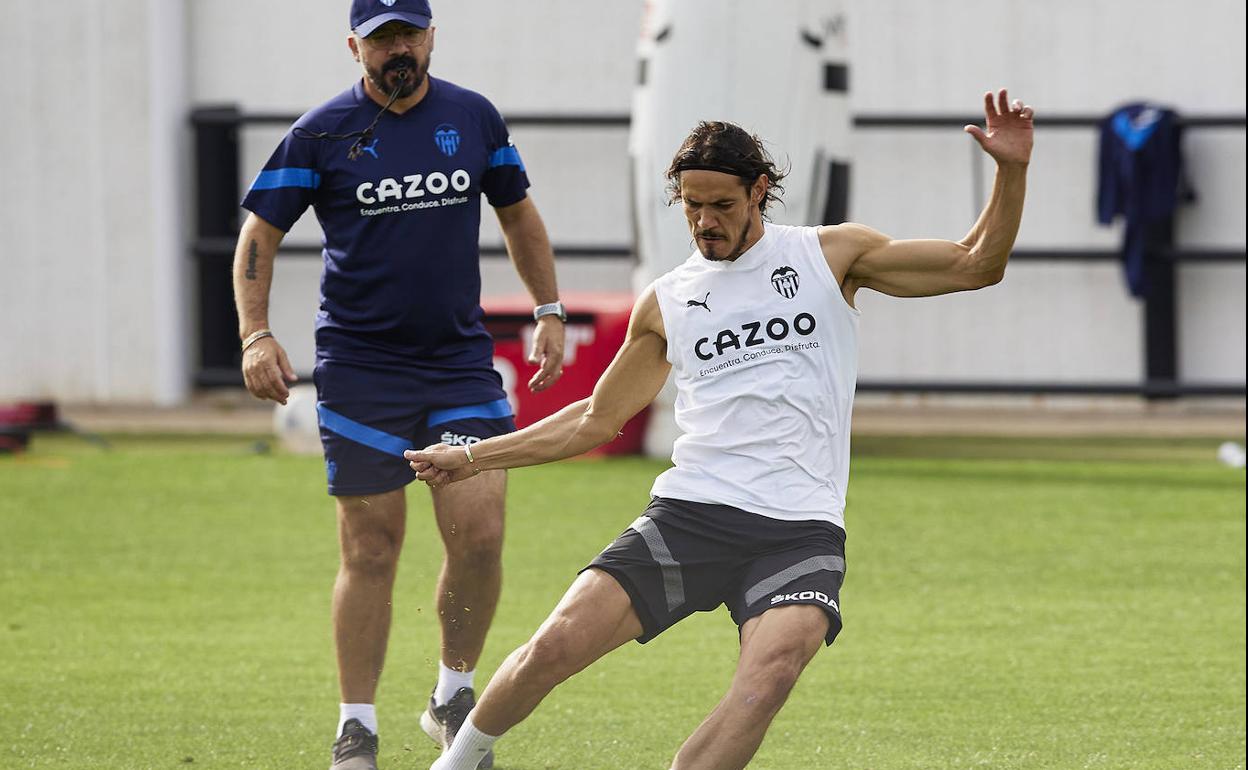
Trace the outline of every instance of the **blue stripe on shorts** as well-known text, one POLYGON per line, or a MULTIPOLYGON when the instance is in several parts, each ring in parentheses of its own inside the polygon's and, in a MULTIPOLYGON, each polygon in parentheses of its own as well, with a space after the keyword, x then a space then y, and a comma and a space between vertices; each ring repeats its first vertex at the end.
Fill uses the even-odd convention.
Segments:
POLYGON ((460 407, 432 411, 428 416, 427 426, 431 427, 457 420, 471 418, 500 418, 514 416, 508 400, 504 398, 495 401, 460 407))
POLYGON ((320 425, 329 430, 348 439, 398 457, 402 457, 405 450, 413 448, 408 440, 365 425, 350 419, 318 403, 317 407, 320 425))

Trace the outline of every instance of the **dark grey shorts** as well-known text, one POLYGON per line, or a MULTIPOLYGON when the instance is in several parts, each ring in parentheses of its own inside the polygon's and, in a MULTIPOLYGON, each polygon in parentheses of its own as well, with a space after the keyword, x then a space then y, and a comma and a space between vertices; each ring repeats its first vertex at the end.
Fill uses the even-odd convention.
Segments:
POLYGON ((638 519, 584 569, 598 568, 613 576, 629 595, 644 629, 638 640, 643 644, 694 612, 713 610, 724 603, 738 627, 773 607, 794 604, 813 604, 825 610, 830 620, 825 642, 830 645, 842 628, 838 596, 845 572, 845 531, 831 523, 815 521, 792 522, 773 519, 728 506, 655 497, 638 519))

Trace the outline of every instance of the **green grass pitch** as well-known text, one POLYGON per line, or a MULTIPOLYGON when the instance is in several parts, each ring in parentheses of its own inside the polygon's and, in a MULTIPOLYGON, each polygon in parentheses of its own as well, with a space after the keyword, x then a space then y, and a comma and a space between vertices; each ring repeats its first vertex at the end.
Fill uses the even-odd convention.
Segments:
MULTIPOLYGON (((848 510, 848 575, 841 599, 847 627, 835 645, 817 654, 751 766, 762 770, 938 768, 1242 769, 1245 764, 1245 478, 1213 461, 1214 442, 863 438, 856 441, 848 510)), ((324 770, 338 712, 328 601, 336 566, 335 525, 319 459, 254 451, 256 438, 117 438, 108 452, 66 436, 39 436, 28 454, 0 458, 0 768, 227 768, 324 770)), ((723 609, 695 616, 647 646, 629 645, 565 684, 498 746, 499 770, 666 768, 678 745, 721 696, 735 664, 736 632, 723 609)), ((512 472, 503 599, 479 674, 480 682, 544 619, 577 571, 638 514, 661 463, 631 459, 573 462, 512 472)), ((435 676, 436 631, 432 595, 440 554, 426 493, 413 485, 409 530, 396 593, 394 629, 378 703, 385 770, 427 767, 436 754, 416 723, 435 676)))

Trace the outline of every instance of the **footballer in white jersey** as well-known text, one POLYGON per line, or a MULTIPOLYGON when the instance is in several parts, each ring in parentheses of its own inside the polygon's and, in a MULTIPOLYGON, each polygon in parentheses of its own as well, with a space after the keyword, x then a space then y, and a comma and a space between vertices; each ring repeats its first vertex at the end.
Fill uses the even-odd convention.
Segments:
POLYGON ((556 685, 628 641, 645 642, 691 613, 726 605, 739 629, 741 650, 730 691, 676 752, 673 769, 745 767, 805 666, 842 628, 840 590, 845 572, 844 490, 848 479, 849 423, 856 374, 858 313, 853 299, 860 288, 908 298, 977 289, 1000 281, 1021 220, 1032 138, 1033 110, 1002 91, 984 95, 986 126, 965 129, 997 163, 994 192, 963 240, 895 240, 864 225, 846 223, 810 228, 783 227, 766 222, 766 207, 778 199, 782 176, 757 138, 730 122, 702 122, 683 143, 668 170, 669 190, 684 212, 697 249, 687 262, 655 281, 636 302, 625 341, 591 396, 523 430, 465 447, 435 446, 405 454, 419 478, 439 487, 490 469, 538 464, 579 454, 612 439, 625 421, 645 407, 674 373, 678 428, 672 468, 656 479, 650 506, 581 572, 545 623, 503 663, 454 742, 431 770, 471 770, 497 738, 523 720, 556 685))

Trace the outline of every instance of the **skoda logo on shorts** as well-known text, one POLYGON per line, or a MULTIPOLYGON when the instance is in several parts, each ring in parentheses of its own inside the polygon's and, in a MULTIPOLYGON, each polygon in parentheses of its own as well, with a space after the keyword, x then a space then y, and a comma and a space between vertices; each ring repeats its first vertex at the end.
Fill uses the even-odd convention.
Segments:
POLYGON ((441 124, 435 130, 434 139, 439 149, 448 157, 455 155, 460 145, 460 135, 456 128, 449 124, 441 124))
POLYGON ((779 294, 787 299, 793 298, 798 291, 799 285, 799 277, 796 271, 792 268, 788 266, 783 266, 773 271, 771 278, 772 285, 779 294))

